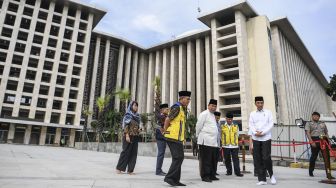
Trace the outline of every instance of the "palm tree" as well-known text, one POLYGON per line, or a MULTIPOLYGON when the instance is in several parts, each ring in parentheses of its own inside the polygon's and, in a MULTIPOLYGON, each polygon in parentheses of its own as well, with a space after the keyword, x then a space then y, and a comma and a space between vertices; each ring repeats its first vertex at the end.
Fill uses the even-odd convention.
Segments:
POLYGON ((127 109, 127 103, 131 98, 131 94, 129 90, 127 89, 117 89, 114 94, 114 95, 120 99, 120 105, 121 103, 120 111, 122 116, 124 116, 125 113, 127 109))
POLYGON ((98 118, 97 135, 97 142, 101 141, 100 140, 100 135, 103 130, 104 126, 104 117, 106 108, 108 105, 110 101, 111 96, 109 95, 104 96, 106 97, 98 97, 97 101, 96 99, 96 104, 98 108, 98 118))
POLYGON ((155 96, 154 99, 154 112, 155 122, 157 122, 157 118, 159 117, 160 113, 161 97, 161 80, 159 76, 156 76, 153 82, 155 96))
POLYGON ((88 134, 86 133, 87 131, 88 116, 92 115, 92 111, 90 111, 88 105, 84 105, 83 108, 82 114, 83 113, 85 117, 85 122, 84 127, 82 133, 82 137, 81 141, 84 142, 85 140, 85 136, 88 134))

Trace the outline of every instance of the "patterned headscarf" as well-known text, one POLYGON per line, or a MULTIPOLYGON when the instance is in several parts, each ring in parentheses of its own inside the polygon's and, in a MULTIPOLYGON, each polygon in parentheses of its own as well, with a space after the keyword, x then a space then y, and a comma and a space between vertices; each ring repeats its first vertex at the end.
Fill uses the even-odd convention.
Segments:
POLYGON ((140 117, 139 113, 136 112, 135 114, 132 110, 132 108, 133 104, 137 102, 135 101, 131 101, 128 106, 126 114, 124 115, 122 127, 124 129, 126 125, 130 123, 132 119, 133 120, 136 121, 139 125, 140 123, 140 117))

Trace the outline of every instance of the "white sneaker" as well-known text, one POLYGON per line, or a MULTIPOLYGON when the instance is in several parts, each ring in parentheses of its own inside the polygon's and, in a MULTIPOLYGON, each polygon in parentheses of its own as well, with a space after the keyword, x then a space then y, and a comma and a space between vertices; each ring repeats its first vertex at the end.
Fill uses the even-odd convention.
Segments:
POLYGON ((267 185, 267 182, 263 181, 261 181, 256 184, 257 185, 267 185))
POLYGON ((277 183, 276 180, 275 176, 273 175, 272 174, 271 180, 271 184, 275 185, 277 183))

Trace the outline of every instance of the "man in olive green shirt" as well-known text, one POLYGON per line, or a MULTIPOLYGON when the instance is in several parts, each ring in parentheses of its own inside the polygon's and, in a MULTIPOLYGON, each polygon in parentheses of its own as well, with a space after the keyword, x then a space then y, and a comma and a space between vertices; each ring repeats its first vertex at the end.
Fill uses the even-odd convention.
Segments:
MULTIPOLYGON (((311 154, 309 166, 309 176, 314 177, 313 173, 315 166, 315 162, 317 158, 318 154, 321 149, 320 143, 316 143, 312 141, 316 141, 320 140, 320 136, 325 136, 323 137, 329 138, 328 131, 326 124, 323 122, 319 121, 321 115, 317 112, 313 112, 312 115, 312 121, 307 123, 305 127, 305 130, 308 138, 311 143, 311 154)), ((327 160, 325 161, 326 165, 330 167, 330 159, 329 150, 326 146, 327 160)), ((334 179, 331 175, 326 168, 326 171, 328 179, 334 179)))

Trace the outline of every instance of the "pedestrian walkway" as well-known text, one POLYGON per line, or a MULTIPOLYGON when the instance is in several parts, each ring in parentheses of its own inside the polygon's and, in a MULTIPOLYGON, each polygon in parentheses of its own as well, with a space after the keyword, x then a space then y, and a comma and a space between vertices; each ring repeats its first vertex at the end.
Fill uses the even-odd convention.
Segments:
MULTIPOLYGON (((85 188, 147 188, 170 187, 163 182, 163 177, 154 175, 156 161, 156 157, 147 157, 139 156, 135 170, 136 175, 131 176, 126 174, 119 175, 115 174, 115 168, 119 155, 111 153, 77 150, 70 148, 57 147, 35 146, 16 145, 0 144, 0 188, 85 188)), ((225 166, 219 166, 220 181, 209 183, 205 183, 200 180, 197 160, 189 159, 185 159, 182 168, 182 175, 181 182, 187 184, 187 187, 226 188, 247 188, 259 187, 254 184, 258 181, 252 174, 248 174, 241 178, 234 176, 225 176, 225 166)), ((307 169, 296 169, 281 167, 274 167, 274 171, 279 183, 273 187, 287 188, 291 187, 298 188, 335 187, 335 185, 329 185, 317 182, 325 177, 324 171, 316 169, 314 178, 309 177, 307 169)), ((163 169, 167 171, 172 160, 169 158, 164 161, 163 169)), ((251 163, 246 165, 247 169, 253 171, 251 163)), ((266 185, 267 188, 274 185, 266 185)), ((335 172, 332 173, 335 177, 335 172)))

